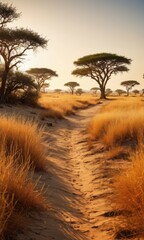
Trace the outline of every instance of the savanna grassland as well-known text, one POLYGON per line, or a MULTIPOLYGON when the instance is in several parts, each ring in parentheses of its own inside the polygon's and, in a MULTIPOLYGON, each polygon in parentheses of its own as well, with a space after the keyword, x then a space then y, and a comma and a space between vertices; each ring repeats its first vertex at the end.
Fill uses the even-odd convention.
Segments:
POLYGON ((0 169, 1 173, 0 180, 0 192, 1 196, 0 201, 0 238, 3 239, 7 238, 19 229, 23 229, 26 223, 27 215, 30 212, 38 212, 46 210, 48 207, 48 201, 45 199, 42 188, 38 187, 39 179, 33 180, 34 172, 45 172, 47 167, 47 160, 44 136, 45 127, 43 121, 49 119, 49 118, 60 119, 66 115, 75 114, 77 109, 82 109, 95 104, 98 100, 94 97, 89 95, 81 96, 71 96, 68 94, 46 94, 41 96, 39 102, 41 107, 40 110, 30 108, 31 117, 27 113, 28 107, 22 107, 20 106, 16 107, 12 106, 7 108, 3 105, 1 106, 0 125, 0 169), (33 120, 34 116, 36 120, 33 120))
POLYGON ((3 104, 0 109, 1 113, 0 118, 0 169, 1 173, 0 180, 0 239, 7 239, 17 232, 16 240, 42 239, 91 240, 97 237, 104 240, 117 239, 144 237, 144 226, 143 222, 144 216, 144 165, 143 161, 144 155, 144 105, 143 97, 114 97, 109 100, 99 101, 95 95, 83 94, 81 96, 66 94, 49 94, 42 94, 39 100, 40 108, 33 108, 17 106, 5 107, 3 104), (27 226, 27 221, 30 222, 30 227, 27 226), (50 126, 46 123, 52 123, 50 126))
POLYGON ((54 93, 50 94, 42 94, 39 100, 39 104, 46 109, 46 113, 45 111, 42 115, 42 118, 50 117, 54 118, 58 118, 60 119, 68 115, 74 114, 76 110, 81 109, 87 108, 89 106, 94 105, 99 101, 97 97, 95 95, 87 94, 82 94, 81 96, 77 95, 72 95, 65 93, 57 94, 54 93))
POLYGON ((119 169, 117 174, 114 175, 112 182, 113 182, 112 187, 114 193, 112 197, 111 202, 114 207, 115 211, 115 216, 119 215, 115 221, 115 230, 116 234, 114 238, 119 239, 134 237, 141 237, 142 240, 144 236, 144 164, 144 101, 142 97, 124 97, 122 98, 114 99, 105 105, 100 109, 98 114, 91 120, 88 126, 88 130, 90 134, 90 138, 92 142, 99 141, 103 144, 104 148, 104 152, 107 152, 107 158, 115 160, 113 164, 119 159, 126 160, 122 162, 122 170, 119 169))

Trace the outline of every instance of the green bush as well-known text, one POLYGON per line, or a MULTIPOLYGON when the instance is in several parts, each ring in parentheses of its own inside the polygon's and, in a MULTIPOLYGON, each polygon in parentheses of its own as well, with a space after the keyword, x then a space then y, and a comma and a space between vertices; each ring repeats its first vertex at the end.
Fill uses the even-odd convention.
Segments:
POLYGON ((21 97, 21 102, 27 105, 33 106, 37 106, 38 104, 39 95, 37 91, 34 91, 31 90, 24 92, 22 96, 21 97))

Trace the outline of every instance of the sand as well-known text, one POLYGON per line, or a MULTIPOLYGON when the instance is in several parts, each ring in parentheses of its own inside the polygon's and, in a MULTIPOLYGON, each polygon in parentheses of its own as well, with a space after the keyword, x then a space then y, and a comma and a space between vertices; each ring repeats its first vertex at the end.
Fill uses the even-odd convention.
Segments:
MULTIPOLYGON (((105 151, 99 142, 95 142, 95 147, 91 148, 89 142, 86 127, 88 122, 97 112, 101 105, 97 105, 87 109, 79 110, 76 115, 71 116, 61 120, 49 120, 41 121, 45 128, 44 134, 47 151, 47 171, 43 173, 36 173, 35 178, 41 176, 40 184, 45 184, 45 196, 49 205, 49 208, 47 212, 37 213, 30 213, 25 228, 16 235, 15 240, 94 240, 106 240, 113 239, 113 218, 105 216, 113 209, 109 200, 112 193, 111 184, 111 174, 112 164, 110 161, 106 163, 105 151), (48 126, 47 122, 52 122, 52 126, 48 126)), ((29 108, 29 114, 34 115, 33 111, 29 108)))

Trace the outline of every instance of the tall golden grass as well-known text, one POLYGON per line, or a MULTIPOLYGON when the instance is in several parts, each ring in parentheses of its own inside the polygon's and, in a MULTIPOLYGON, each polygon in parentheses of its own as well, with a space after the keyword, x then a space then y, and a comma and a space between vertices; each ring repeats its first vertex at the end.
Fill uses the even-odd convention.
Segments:
POLYGON ((106 147, 115 147, 113 146, 129 143, 133 146, 143 139, 144 137, 144 106, 143 106, 141 101, 131 100, 126 101, 122 100, 124 101, 114 101, 104 106, 99 114, 93 118, 91 122, 89 123, 88 130, 92 139, 99 139, 103 142, 106 147))
POLYGON ((23 118, 17 117, 12 116, 12 117, 1 116, 0 119, 0 144, 4 144, 6 153, 8 155, 10 151, 14 153, 12 154, 18 155, 18 161, 25 162, 30 162, 31 166, 39 170, 44 170, 44 169, 46 165, 46 159, 42 135, 42 131, 35 122, 29 121, 23 118))
POLYGON ((47 208, 47 204, 45 199, 42 193, 42 188, 38 190, 37 181, 32 181, 32 169, 44 170, 46 166, 46 162, 45 153, 43 147, 42 133, 38 129, 37 124, 23 119, 12 117, 1 116, 0 119, 0 180, 0 239, 3 239, 5 235, 13 234, 11 233, 18 228, 21 219, 30 211, 38 210, 42 210, 47 208))
POLYGON ((90 123, 88 127, 89 132, 92 139, 99 139, 109 149, 108 158, 112 157, 120 152, 121 157, 125 154, 128 149, 129 153, 126 158, 130 159, 129 163, 129 167, 126 166, 124 171, 124 165, 119 174, 113 178, 113 189, 114 193, 112 199, 112 203, 115 207, 116 210, 120 210, 121 214, 115 224, 115 227, 117 232, 116 239, 121 239, 132 236, 140 236, 144 239, 144 103, 142 98, 122 98, 119 100, 111 101, 105 105, 90 123))
POLYGON ((45 199, 42 194, 42 191, 37 189, 37 182, 33 183, 31 179, 32 178, 28 177, 29 164, 15 165, 15 158, 13 153, 9 153, 9 157, 5 155, 4 147, 0 151, 0 173, 1 171, 0 178, 0 215, 0 236, 2 240, 3 235, 10 233, 11 230, 16 230, 19 224, 19 218, 23 216, 30 211, 37 210, 41 210, 46 209, 47 205, 45 199))
POLYGON ((116 228, 118 232, 120 228, 121 229, 131 230, 132 233, 140 235, 144 237, 144 145, 141 145, 140 147, 135 153, 131 154, 130 158, 132 162, 131 166, 127 169, 124 171, 119 174, 121 175, 116 176, 114 183, 114 193, 115 198, 113 200, 116 209, 121 209, 124 214, 119 219, 119 221, 116 227, 116 228))
POLYGON ((42 94, 39 100, 39 104, 47 110, 46 112, 42 114, 42 118, 48 117, 57 118, 62 118, 67 115, 74 114, 77 109, 82 109, 87 107, 90 105, 95 105, 98 100, 99 99, 94 96, 89 94, 84 94, 80 96, 68 94, 62 93, 64 94, 58 94, 52 93, 54 94, 42 94))

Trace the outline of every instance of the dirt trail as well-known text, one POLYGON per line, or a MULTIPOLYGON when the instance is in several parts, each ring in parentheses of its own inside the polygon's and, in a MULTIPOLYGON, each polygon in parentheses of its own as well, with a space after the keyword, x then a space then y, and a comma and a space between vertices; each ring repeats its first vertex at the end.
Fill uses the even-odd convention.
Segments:
POLYGON ((94 149, 90 149, 87 136, 86 129, 87 124, 91 117, 95 115, 100 106, 98 105, 93 107, 80 111, 74 116, 53 123, 53 127, 47 127, 45 135, 47 141, 48 157, 48 167, 47 172, 42 175, 41 179, 41 183, 45 183, 46 196, 50 205, 49 212, 42 213, 38 215, 31 214, 28 224, 25 231, 18 233, 17 240, 87 240, 97 240, 101 239, 106 240, 112 239, 111 219, 103 215, 112 210, 107 197, 112 193, 108 186, 110 179, 108 175, 108 169, 104 162, 102 149, 96 148, 94 154, 94 149))

